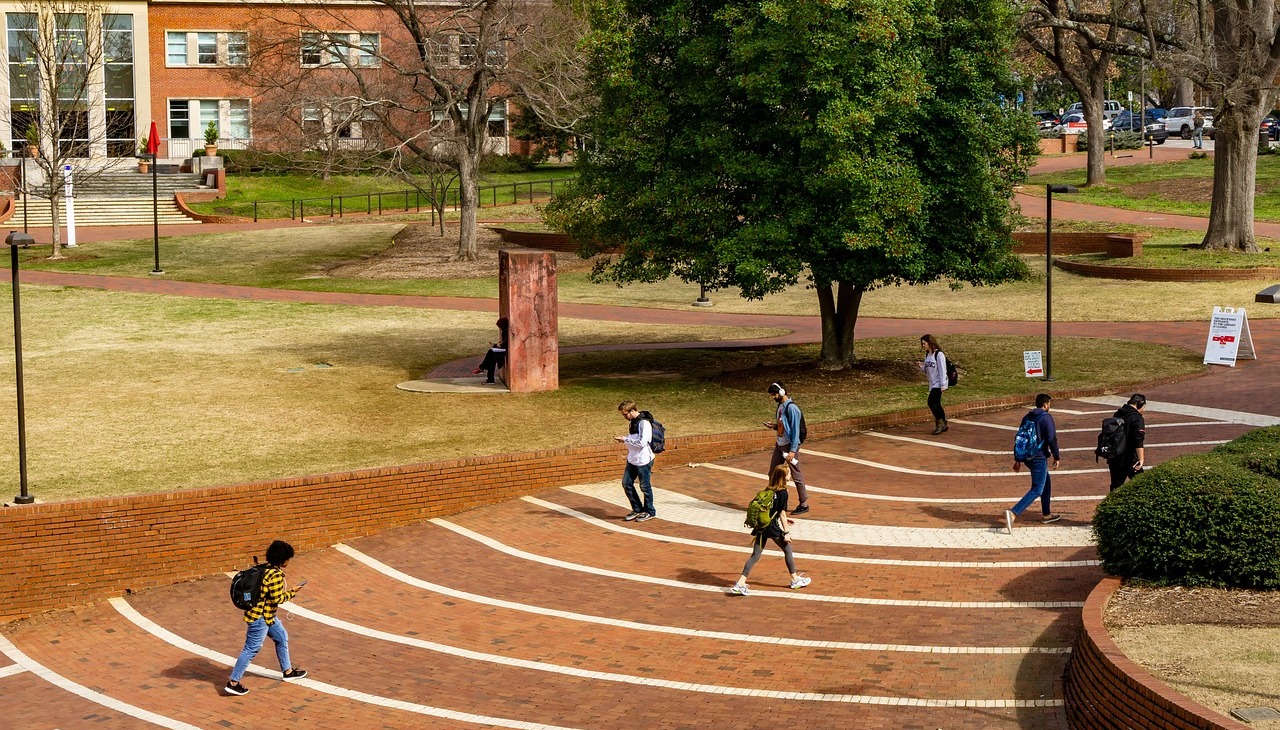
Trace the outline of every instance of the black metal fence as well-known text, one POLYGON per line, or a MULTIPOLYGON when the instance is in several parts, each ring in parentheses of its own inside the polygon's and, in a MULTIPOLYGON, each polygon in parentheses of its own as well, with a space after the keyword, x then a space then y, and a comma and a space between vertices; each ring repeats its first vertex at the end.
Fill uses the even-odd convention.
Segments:
MULTIPOLYGON (((436 221, 436 207, 455 208, 459 205, 459 190, 452 185, 439 193, 439 206, 432 206, 433 198, 430 192, 416 189, 348 195, 269 201, 252 201, 219 205, 219 212, 242 215, 252 209, 252 218, 256 223, 261 218, 289 218, 295 220, 311 217, 341 218, 347 215, 382 215, 386 213, 422 212, 424 205, 430 213, 432 223, 436 221)), ((478 190, 480 207, 490 207, 544 200, 554 195, 556 185, 572 181, 572 177, 566 177, 479 186, 478 190)))

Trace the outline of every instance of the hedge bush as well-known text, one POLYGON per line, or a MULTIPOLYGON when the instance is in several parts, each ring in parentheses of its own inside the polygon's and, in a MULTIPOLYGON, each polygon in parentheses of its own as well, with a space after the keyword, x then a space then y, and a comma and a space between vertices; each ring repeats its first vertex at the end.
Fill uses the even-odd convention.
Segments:
POLYGON ((1208 453, 1178 457, 1138 476, 1102 501, 1094 517, 1094 531, 1104 569, 1112 574, 1162 585, 1210 586, 1250 588, 1280 588, 1280 428, 1258 429, 1208 453))

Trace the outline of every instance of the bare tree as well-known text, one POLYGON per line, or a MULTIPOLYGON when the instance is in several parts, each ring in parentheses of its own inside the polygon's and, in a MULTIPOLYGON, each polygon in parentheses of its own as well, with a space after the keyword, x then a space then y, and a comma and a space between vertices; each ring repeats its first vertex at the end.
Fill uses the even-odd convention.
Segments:
MULTIPOLYGON (((568 103, 581 83, 582 66, 573 62, 575 16, 568 7, 537 0, 469 0, 447 5, 423 5, 410 0, 372 0, 371 6, 394 18, 395 24, 378 37, 361 31, 358 11, 320 4, 260 12, 250 42, 258 48, 243 79, 260 90, 264 99, 277 92, 314 104, 315 90, 326 88, 330 106, 359 116, 360 123, 377 127, 377 136, 364 135, 363 157, 349 154, 346 163, 381 169, 429 191, 440 178, 431 164, 449 166, 457 175, 460 224, 457 259, 475 260, 480 156, 495 147, 490 137, 506 132, 505 120, 512 104, 522 101, 563 124, 570 124, 580 116, 568 103)), ((303 135, 303 145, 316 146, 303 135)))
MULTIPOLYGON (((103 106, 105 92, 101 80, 104 58, 127 51, 105 40, 102 25, 106 6, 93 0, 30 0, 22 4, 20 12, 9 15, 10 104, 5 111, 11 128, 27 140, 21 153, 32 157, 38 173, 24 179, 25 194, 49 201, 52 215, 52 258, 62 258, 61 211, 64 200, 63 166, 89 156, 91 149, 105 145, 107 129, 90 123, 90 108, 103 106)), ((82 184, 100 171, 76 164, 76 180, 82 184)), ((133 144, 130 131, 130 154, 133 144)))

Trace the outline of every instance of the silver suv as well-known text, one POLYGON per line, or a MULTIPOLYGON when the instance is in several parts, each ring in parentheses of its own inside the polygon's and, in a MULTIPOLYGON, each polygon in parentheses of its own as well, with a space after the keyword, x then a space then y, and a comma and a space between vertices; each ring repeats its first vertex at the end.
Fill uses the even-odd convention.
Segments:
POLYGON ((1204 117, 1204 123, 1203 132, 1206 137, 1212 138, 1213 132, 1213 115, 1214 109, 1210 107, 1197 107, 1184 106, 1172 108, 1163 120, 1170 135, 1178 135, 1183 139, 1191 139, 1194 127, 1194 118, 1196 111, 1200 111, 1204 117))
MULTIPOLYGON (((1119 101, 1111 100, 1105 100, 1103 103, 1103 115, 1105 119, 1112 120, 1124 110, 1124 106, 1119 101)), ((1083 106, 1082 102, 1075 102, 1066 109, 1065 114, 1078 113, 1083 114, 1083 106)))

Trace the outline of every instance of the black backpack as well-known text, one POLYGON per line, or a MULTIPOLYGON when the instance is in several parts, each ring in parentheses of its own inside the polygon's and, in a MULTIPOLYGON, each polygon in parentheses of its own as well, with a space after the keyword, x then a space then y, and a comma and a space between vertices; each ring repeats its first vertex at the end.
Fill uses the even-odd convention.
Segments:
POLYGON ((232 578, 230 592, 232 603, 239 609, 247 611, 252 608, 260 601, 263 581, 268 564, 258 563, 255 555, 255 564, 251 567, 240 571, 232 578))
POLYGON ((1126 424, 1123 418, 1115 417, 1108 417, 1103 420, 1101 430, 1099 434, 1095 451, 1095 461, 1102 459, 1109 461, 1116 458, 1125 452, 1126 447, 1127 431, 1126 424))
POLYGON ((948 357, 946 360, 946 374, 948 387, 953 387, 957 385, 959 377, 958 370, 956 364, 948 357))
POLYGON ((651 438, 650 447, 652 452, 656 455, 665 451, 665 427, 653 417, 651 413, 647 411, 642 411, 639 416, 649 421, 651 425, 651 438))

